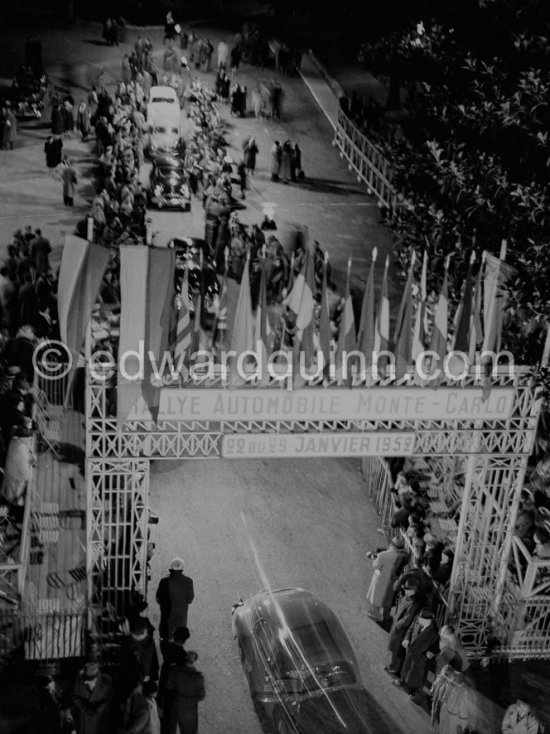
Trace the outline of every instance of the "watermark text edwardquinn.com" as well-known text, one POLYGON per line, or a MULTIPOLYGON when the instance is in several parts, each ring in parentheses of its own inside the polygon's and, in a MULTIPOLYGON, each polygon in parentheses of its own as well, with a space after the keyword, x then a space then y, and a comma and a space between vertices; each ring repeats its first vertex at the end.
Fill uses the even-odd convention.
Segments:
MULTIPOLYGON (((152 351, 145 352, 145 343, 140 341, 138 349, 124 352, 117 359, 109 350, 97 350, 91 356, 87 365, 92 379, 99 382, 106 382, 118 374, 126 381, 142 381, 146 379, 157 385, 175 383, 181 378, 188 380, 220 377, 224 380, 235 376, 247 380, 268 376, 273 381, 285 381, 292 390, 292 377, 297 376, 307 381, 319 379, 326 373, 332 379, 346 380, 352 377, 357 380, 391 378, 396 376, 396 356, 390 351, 372 352, 372 359, 368 361, 363 353, 358 351, 331 352, 328 364, 322 351, 316 351, 312 365, 306 364, 306 355, 302 351, 296 355, 287 350, 279 350, 267 355, 263 343, 258 341, 255 350, 248 350, 238 354, 233 350, 222 350, 215 353, 203 349, 176 357, 167 350, 158 360, 152 351)), ((462 380, 474 370, 486 375, 488 367, 495 375, 498 367, 507 368, 509 375, 514 373, 513 355, 508 351, 482 351, 473 362, 466 352, 455 350, 448 352, 443 360, 435 351, 427 350, 420 353, 412 365, 416 374, 426 385, 444 379, 451 382, 462 380)), ((47 340, 38 345, 33 355, 33 364, 36 372, 42 379, 55 380, 64 377, 71 371, 74 360, 69 348, 61 341, 47 340)))

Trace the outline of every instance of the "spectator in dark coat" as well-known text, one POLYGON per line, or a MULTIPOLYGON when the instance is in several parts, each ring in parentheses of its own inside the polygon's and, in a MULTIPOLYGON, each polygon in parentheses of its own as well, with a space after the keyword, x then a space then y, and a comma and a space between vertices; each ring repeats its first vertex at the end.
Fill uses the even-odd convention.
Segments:
POLYGON ((175 664, 170 669, 166 685, 167 691, 171 691, 170 702, 164 712, 166 723, 166 734, 175 734, 179 725, 180 734, 195 734, 198 730, 198 702, 205 699, 205 688, 203 675, 195 669, 195 663, 198 657, 195 652, 189 651, 185 663, 175 664))
POLYGON ((388 643, 388 648, 391 654, 391 658, 389 666, 385 666, 385 670, 392 675, 399 675, 405 655, 405 650, 402 644, 407 632, 421 608, 421 596, 418 592, 418 584, 412 579, 408 579, 404 585, 404 595, 397 605, 390 632, 388 643))
POLYGON ((259 150, 254 137, 250 137, 246 143, 243 150, 244 154, 244 161, 246 168, 251 175, 255 172, 256 164, 256 160, 259 150))
POLYGON ((412 700, 417 702, 427 677, 428 670, 438 651, 439 636, 434 614, 430 609, 424 608, 406 634, 402 644, 406 651, 399 679, 393 684, 405 688, 409 693, 412 700))
POLYGON ((44 145, 44 149, 46 158, 46 164, 50 171, 56 168, 61 163, 63 146, 62 139, 57 135, 50 135, 44 145))
POLYGON ((150 709, 147 701, 143 693, 143 682, 139 679, 134 682, 134 687, 125 701, 122 714, 122 727, 118 734, 149 734, 150 709))
POLYGON ((35 297, 35 290, 31 272, 27 270, 22 276, 23 282, 19 289, 17 300, 19 307, 19 324, 24 325, 28 325, 33 324, 37 309, 35 297))
POLYGON ((89 661, 78 674, 73 692, 73 701, 77 710, 77 734, 104 734, 111 730, 111 718, 112 684, 110 676, 100 672, 99 664, 89 661))
POLYGON ((438 583, 443 585, 447 583, 451 578, 454 560, 454 553, 449 549, 444 549, 441 556, 441 563, 437 569, 432 574, 432 578, 438 583))
POLYGON ((49 240, 43 236, 41 230, 37 229, 35 238, 31 243, 31 255, 35 262, 35 268, 38 273, 47 272, 49 269, 49 255, 52 250, 51 244, 49 240))
POLYGON ((303 177, 302 166, 302 161, 301 150, 297 142, 292 146, 291 157, 291 179, 294 183, 303 177))
POLYGON ((424 601, 428 600, 434 588, 433 581, 423 568, 421 559, 416 561, 416 567, 402 573, 394 584, 394 591, 397 597, 407 580, 411 579, 417 584, 419 595, 420 593, 424 601))
POLYGON ((132 625, 130 634, 124 641, 123 649, 121 657, 121 665, 128 673, 128 679, 138 678, 143 681, 152 680, 157 680, 159 669, 158 658, 154 641, 152 637, 148 634, 148 630, 146 622, 141 620, 135 620, 132 625))
POLYGON ((165 577, 160 581, 156 594, 156 599, 160 606, 161 618, 159 628, 160 640, 169 641, 172 637, 175 629, 180 626, 187 627, 188 606, 194 600, 194 588, 192 579, 183 573, 184 563, 182 559, 176 558, 169 563, 169 576, 165 577))
POLYGON ((34 378, 34 371, 33 358, 36 342, 32 328, 24 324, 19 330, 15 339, 11 340, 6 349, 5 356, 9 366, 18 366, 22 372, 31 382, 34 378))
POLYGON ((292 150, 290 141, 286 140, 283 144, 281 154, 280 177, 284 183, 288 183, 291 178, 291 162, 292 150))

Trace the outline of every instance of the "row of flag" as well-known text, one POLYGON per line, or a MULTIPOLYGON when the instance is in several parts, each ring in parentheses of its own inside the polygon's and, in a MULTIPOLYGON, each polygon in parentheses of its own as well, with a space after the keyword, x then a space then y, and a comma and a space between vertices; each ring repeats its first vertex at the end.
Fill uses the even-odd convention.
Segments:
MULTIPOLYGON (((449 258, 446 263, 440 294, 434 306, 428 301, 427 282, 428 257, 424 254, 419 279, 417 283, 417 258, 413 252, 394 329, 392 335, 388 285, 389 255, 385 260, 380 293, 377 301, 375 290, 375 269, 378 250, 373 250, 357 328, 351 294, 352 259, 348 259, 343 306, 336 343, 332 340, 327 281, 327 255, 324 262, 319 319, 315 319, 316 297, 313 254, 308 250, 284 304, 295 316, 294 360, 297 365, 299 357, 305 370, 311 370, 322 353, 325 375, 332 361, 338 374, 346 354, 357 353, 363 355, 365 367, 370 368, 375 361, 384 363, 383 353, 392 353, 395 359, 395 378, 401 379, 422 353, 432 352, 434 369, 441 366, 446 355, 450 349, 464 353, 474 365, 478 349, 500 351, 504 292, 503 287, 512 271, 505 263, 505 243, 499 258, 484 252, 481 265, 475 274, 475 254, 471 256, 459 303, 450 329, 449 308, 449 258)), ((266 362, 273 349, 273 335, 267 313, 265 273, 262 268, 258 304, 254 315, 250 290, 248 262, 244 270, 233 322, 231 342, 228 346, 227 281, 223 278, 219 306, 213 330, 212 343, 214 347, 234 350, 238 357, 261 348, 263 370, 259 378, 262 383, 267 380, 266 362)), ((179 308, 174 353, 178 360, 198 350, 203 343, 200 293, 193 328, 191 324, 191 306, 186 275, 179 297, 179 308)))
MULTIPOLYGON (((329 308, 327 268, 328 260, 325 255, 318 320, 314 315, 317 306, 313 253, 307 250, 300 271, 295 278, 284 303, 295 317, 292 360, 308 371, 315 367, 321 353, 324 374, 328 376, 330 363, 335 364, 338 377, 344 353, 363 354, 365 367, 370 368, 380 353, 389 352, 395 356, 395 378, 400 380, 423 351, 430 350, 438 356, 440 365, 450 349, 466 353, 473 364, 478 350, 500 352, 505 293, 503 287, 513 272, 505 263, 506 247, 504 242, 499 258, 484 252, 480 268, 472 255, 451 327, 449 316, 449 259, 446 264, 443 282, 435 306, 429 302, 427 290, 427 254, 423 258, 418 279, 418 260, 413 253, 394 329, 390 334, 390 303, 388 291, 389 256, 385 260, 379 297, 375 291, 375 271, 378 251, 373 250, 357 328, 351 293, 352 259, 348 260, 343 304, 337 340, 333 341, 329 308)), ((179 293, 174 288, 174 250, 134 245, 120 247, 121 317, 118 355, 125 354, 125 371, 132 373, 131 362, 140 345, 161 364, 165 354, 171 353, 181 376, 186 379, 192 354, 207 347, 234 350, 233 367, 248 352, 261 352, 259 384, 266 384, 269 378, 266 366, 274 346, 274 335, 268 316, 265 273, 262 268, 257 308, 253 311, 248 264, 244 269, 229 341, 228 291, 226 278, 222 279, 212 333, 208 339, 203 328, 204 290, 201 282, 194 317, 187 269, 179 293)), ((58 302, 61 337, 75 355, 81 351, 85 333, 109 258, 109 250, 76 237, 68 237, 64 248, 59 281, 58 302)), ((127 379, 118 365, 118 418, 123 421, 140 396, 145 399, 154 416, 160 393, 150 378, 154 371, 149 360, 145 360, 146 373, 141 381, 127 379)), ((232 383, 244 372, 231 370, 232 383)), ((284 350, 284 334, 280 341, 284 350)))

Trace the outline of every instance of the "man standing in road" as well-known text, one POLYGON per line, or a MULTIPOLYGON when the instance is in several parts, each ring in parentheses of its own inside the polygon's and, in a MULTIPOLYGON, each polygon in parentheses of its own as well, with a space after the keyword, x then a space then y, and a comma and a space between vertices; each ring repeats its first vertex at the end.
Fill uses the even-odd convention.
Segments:
POLYGON ((197 671, 194 664, 198 658, 197 652, 189 651, 184 663, 177 663, 170 668, 166 685, 167 691, 171 692, 169 703, 164 712, 166 724, 166 734, 176 734, 178 727, 180 734, 195 734, 198 730, 198 702, 204 700, 205 696, 204 678, 201 672, 197 671))
POLYGON ((194 600, 194 589, 192 579, 184 574, 184 561, 180 558, 174 558, 169 564, 169 575, 160 580, 156 595, 156 599, 160 607, 161 617, 159 628, 159 633, 161 641, 161 651, 164 657, 164 651, 168 642, 173 636, 176 627, 187 627, 188 606, 194 600))

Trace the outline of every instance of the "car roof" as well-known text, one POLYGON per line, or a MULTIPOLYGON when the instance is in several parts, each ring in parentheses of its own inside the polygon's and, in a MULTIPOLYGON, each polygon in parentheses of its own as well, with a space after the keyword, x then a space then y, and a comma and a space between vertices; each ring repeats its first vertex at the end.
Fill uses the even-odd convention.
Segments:
POLYGON ((328 606, 319 600, 314 594, 301 588, 286 588, 270 591, 263 591, 251 598, 249 601, 260 607, 269 615, 278 615, 277 607, 284 613, 288 623, 291 620, 298 622, 304 621, 312 618, 310 612, 317 618, 321 618, 324 616, 323 612, 327 612, 329 616, 333 616, 333 613, 328 606))
POLYGON ((177 98, 177 94, 174 88, 169 86, 154 86, 150 88, 149 99, 156 95, 160 96, 164 95, 178 99, 177 98))
MULTIPOLYGON (((324 654, 333 659, 345 659, 353 665, 357 680, 360 680, 359 666, 350 641, 337 616, 328 606, 312 593, 300 588, 287 588, 273 591, 263 591, 246 601, 252 610, 271 627, 276 635, 281 627, 281 613, 292 636, 299 641, 300 646, 308 647, 311 641, 314 645, 318 636, 323 640, 322 645, 326 645, 324 654)), ((316 656, 316 652, 310 650, 306 654, 316 656)))

